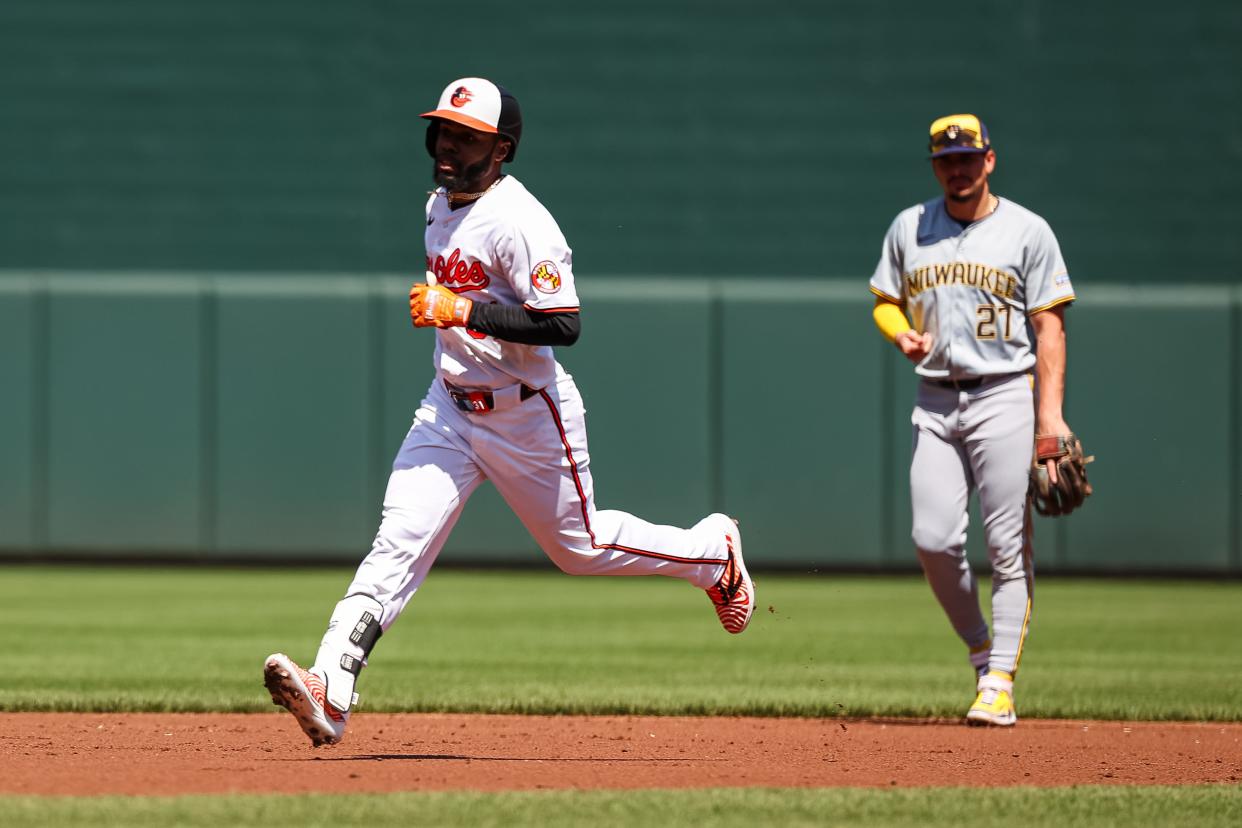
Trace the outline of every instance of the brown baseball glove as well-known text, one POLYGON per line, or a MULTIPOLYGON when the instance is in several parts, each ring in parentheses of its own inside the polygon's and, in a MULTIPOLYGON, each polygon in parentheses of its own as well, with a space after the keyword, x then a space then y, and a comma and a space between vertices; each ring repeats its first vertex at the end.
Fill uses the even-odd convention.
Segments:
POLYGON ((1095 460, 1094 456, 1085 456, 1081 442, 1076 436, 1071 434, 1037 436, 1028 492, 1031 501, 1040 515, 1053 516, 1067 515, 1082 505, 1086 497, 1092 494, 1093 489, 1087 478, 1085 466, 1095 460), (1044 462, 1050 459, 1056 459, 1057 483, 1053 485, 1044 462))

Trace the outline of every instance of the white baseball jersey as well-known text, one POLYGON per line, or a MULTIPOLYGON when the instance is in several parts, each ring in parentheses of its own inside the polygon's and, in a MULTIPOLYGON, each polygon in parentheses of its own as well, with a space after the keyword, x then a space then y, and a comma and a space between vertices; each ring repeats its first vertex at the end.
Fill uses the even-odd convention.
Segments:
MULTIPOLYGON (((512 175, 508 175, 470 206, 451 210, 442 188, 436 190, 427 202, 425 242, 427 270, 438 284, 480 303, 497 302, 545 312, 576 310, 579 306, 571 265, 572 253, 558 225, 543 205, 512 175)), ((434 362, 438 375, 458 386, 474 389, 494 389, 520 383, 539 389, 554 383, 558 367, 551 347, 508 342, 460 327, 438 329, 434 362)))
POLYGON ((1057 240, 1045 219, 1009 200, 1000 197, 995 212, 964 227, 948 214, 942 196, 900 212, 886 234, 879 262, 869 284, 874 294, 904 306, 916 331, 933 333, 933 349, 915 370, 924 377, 961 379, 1027 371, 1035 365, 1034 337, 1028 316, 1076 298, 1057 240))
MULTIPOLYGON (((330 619, 311 672, 298 672, 308 691, 286 689, 294 671, 286 656, 268 663, 284 673, 264 673, 274 700, 294 713, 314 744, 339 740, 355 698, 354 684, 379 634, 393 624, 422 585, 473 492, 489 480, 545 553, 565 573, 584 575, 662 575, 682 579, 707 592, 718 620, 728 632, 741 632, 751 617, 755 593, 742 561, 738 526, 722 512, 708 515, 688 529, 651 523, 624 511, 596 508, 583 400, 572 377, 556 362, 552 347, 520 344, 456 326, 436 330, 435 374, 395 458, 384 499, 381 522, 368 553, 330 619), (323 716, 307 700, 318 687, 323 716), (445 383, 475 392, 461 395, 445 383)), ((568 245, 554 218, 512 175, 500 178, 474 202, 453 211, 442 187, 427 202, 425 239, 427 280, 479 303, 497 303, 543 313, 576 312, 579 307, 568 245)), ((515 99, 484 78, 464 78, 447 85, 438 108, 423 117, 455 122, 483 133, 497 132, 507 118, 515 149, 521 122, 515 99)), ((428 152, 435 155, 434 126, 429 127, 428 152)))

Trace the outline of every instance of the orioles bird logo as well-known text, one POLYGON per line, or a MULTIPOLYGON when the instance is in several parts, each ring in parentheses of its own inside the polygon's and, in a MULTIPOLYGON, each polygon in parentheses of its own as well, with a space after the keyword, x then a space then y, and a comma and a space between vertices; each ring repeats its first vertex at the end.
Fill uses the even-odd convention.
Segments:
POLYGON ((471 100, 473 96, 471 92, 464 86, 460 86, 454 90, 450 100, 451 105, 459 108, 463 106, 471 100))

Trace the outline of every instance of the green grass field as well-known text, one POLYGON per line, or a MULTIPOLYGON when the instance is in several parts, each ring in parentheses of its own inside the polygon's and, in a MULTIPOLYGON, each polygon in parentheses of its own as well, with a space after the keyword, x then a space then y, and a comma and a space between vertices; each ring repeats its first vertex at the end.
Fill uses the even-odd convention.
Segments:
MULTIPOLYGON (((920 577, 758 576, 759 609, 750 631, 737 638, 720 631, 706 596, 680 582, 665 579, 573 578, 553 572, 471 572, 434 571, 399 622, 380 640, 360 684, 364 710, 694 714, 960 717, 974 690, 963 650, 920 577)), ((0 711, 271 711, 260 677, 263 658, 276 649, 308 661, 352 571, 48 567, 0 567, 0 644, 6 656, 0 711)), ((362 824, 367 813, 420 815, 421 824, 583 824, 585 813, 608 814, 608 824, 686 823, 711 819, 712 823, 974 825, 1001 812, 1045 815, 1021 824, 1221 825, 1242 806, 1241 788, 1074 789, 994 791, 799 791, 410 795, 339 798, 327 802, 285 797, 63 800, 0 796, 0 808, 18 824, 272 824, 254 815, 274 809, 304 824, 362 824)), ((1242 582, 1044 579, 1037 584, 1034 619, 1017 692, 1021 716, 1242 721, 1242 582)))
POLYGON ((1053 789, 769 789, 727 789, 699 791, 630 791, 396 794, 336 796, 266 796, 68 799, 0 798, 8 826, 84 826, 142 828, 157 826, 255 828, 278 826, 341 828, 348 826, 456 826, 484 828, 519 826, 716 826, 870 826, 994 828, 999 824, 1029 828, 1065 828, 1069 826, 1160 826, 1164 828, 1233 828, 1242 805, 1242 786, 1123 787, 1086 787, 1053 789))
MULTIPOLYGON (((706 596, 679 581, 657 578, 573 578, 552 572, 469 572, 435 571, 395 626, 380 640, 360 684, 364 709, 379 711, 441 711, 958 717, 973 695, 973 677, 962 648, 920 577, 759 577, 757 616, 744 636, 729 636, 719 628, 706 596)), ((259 682, 263 658, 276 649, 310 662, 332 608, 347 584, 350 571, 0 567, 0 645, 8 663, 0 690, 0 710, 155 711, 268 711, 271 704, 259 682)), ((1018 685, 1021 716, 1242 721, 1242 583, 1050 580, 1037 584, 1034 619, 1018 685)))

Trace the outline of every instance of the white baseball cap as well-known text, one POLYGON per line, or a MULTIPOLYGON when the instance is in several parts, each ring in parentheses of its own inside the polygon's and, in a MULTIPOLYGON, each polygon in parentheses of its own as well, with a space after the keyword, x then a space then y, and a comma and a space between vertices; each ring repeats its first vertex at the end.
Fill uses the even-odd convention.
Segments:
MULTIPOLYGON (((522 117, 516 98, 504 88, 486 79, 475 77, 466 77, 455 80, 446 86, 435 109, 421 114, 421 118, 448 120, 482 132, 503 135, 511 140, 512 148, 506 160, 513 160, 522 130, 522 117)), ((433 132, 429 126, 428 139, 428 151, 432 152, 433 132)))
POLYGON ((453 81, 442 91, 437 108, 422 114, 422 118, 439 118, 452 121, 487 133, 498 133, 502 105, 500 88, 490 81, 475 77, 468 77, 453 81))

